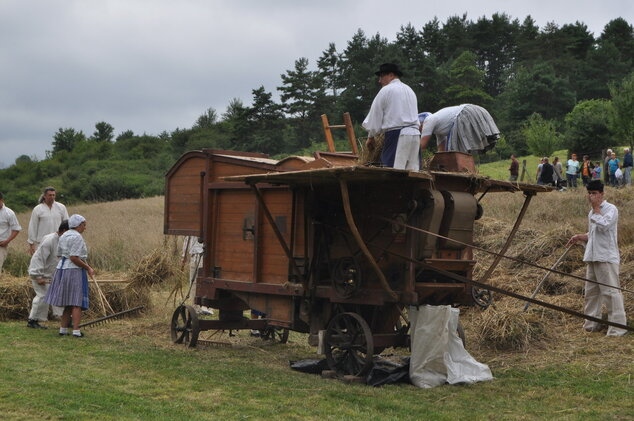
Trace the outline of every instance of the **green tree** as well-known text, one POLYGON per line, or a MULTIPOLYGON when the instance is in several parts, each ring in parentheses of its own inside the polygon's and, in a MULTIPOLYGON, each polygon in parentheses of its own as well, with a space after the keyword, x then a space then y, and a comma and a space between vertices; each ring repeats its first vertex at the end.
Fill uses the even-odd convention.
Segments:
POLYGON ((609 117, 612 112, 612 105, 609 100, 588 100, 579 102, 569 114, 565 118, 565 146, 571 151, 581 154, 598 155, 604 149, 612 145, 611 133, 609 127, 609 117))
POLYGON ((86 138, 82 131, 77 132, 72 128, 59 128, 57 132, 53 136, 53 154, 57 153, 61 151, 72 151, 74 147, 78 145, 79 143, 84 142, 86 138))
POLYGON ((135 136, 133 131, 131 130, 127 130, 122 132, 116 137, 116 140, 117 142, 121 140, 131 138, 135 136))
POLYGON ((555 123, 552 121, 544 120, 540 114, 534 112, 522 126, 522 132, 525 137, 528 148, 533 155, 542 156, 549 156, 561 146, 561 135, 557 132, 555 123))
POLYGON ((342 76, 342 71, 341 67, 342 63, 342 55, 337 52, 335 43, 330 43, 328 49, 322 53, 321 57, 317 61, 317 65, 321 75, 333 98, 337 99, 339 90, 345 85, 342 76))
POLYGON ((215 109, 210 107, 201 115, 197 119, 195 124, 193 128, 195 129, 210 128, 214 126, 217 122, 218 117, 215 109))
POLYGON ((610 119, 610 127, 615 135, 619 137, 619 144, 626 142, 634 150, 634 72, 619 83, 614 83, 610 85, 610 91, 612 98, 612 104, 613 112, 610 119))
POLYGON ((444 105, 458 105, 462 103, 471 103, 487 107, 493 98, 484 91, 484 72, 475 66, 476 56, 473 52, 465 51, 457 58, 452 63, 449 72, 449 81, 450 85, 445 89, 445 94, 444 105))
POLYGON ((112 142, 114 130, 113 126, 106 122, 101 121, 95 124, 96 129, 90 139, 91 140, 99 142, 112 142))
POLYGON ((341 109, 350 113, 353 121, 363 121, 380 86, 374 73, 382 63, 391 61, 386 55, 388 47, 388 40, 377 35, 369 40, 360 28, 348 43, 343 55, 342 72, 346 86, 340 97, 341 109))
POLYGON ((502 91, 505 73, 512 67, 517 51, 517 42, 520 31, 520 25, 518 20, 511 21, 508 15, 495 13, 490 20, 482 16, 470 29, 474 43, 473 51, 477 56, 477 66, 484 71, 484 89, 490 95, 497 95, 502 91))
POLYGON ((311 131, 314 136, 319 123, 319 117, 325 101, 325 94, 323 81, 318 72, 308 70, 308 66, 309 62, 307 58, 301 58, 296 60, 294 70, 287 70, 286 74, 281 74, 282 86, 277 88, 281 93, 281 98, 285 111, 294 118, 297 125, 297 138, 299 147, 305 147, 311 144, 311 131))

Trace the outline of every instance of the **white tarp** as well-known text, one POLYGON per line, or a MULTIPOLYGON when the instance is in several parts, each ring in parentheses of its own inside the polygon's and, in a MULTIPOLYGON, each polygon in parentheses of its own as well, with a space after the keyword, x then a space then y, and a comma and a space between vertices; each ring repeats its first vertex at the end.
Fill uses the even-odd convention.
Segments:
POLYGON ((444 384, 471 383, 493 379, 492 373, 487 365, 478 362, 466 351, 457 333, 459 317, 459 309, 448 306, 435 306, 425 305, 418 308, 412 306, 409 310, 411 345, 411 353, 409 374, 412 384, 422 388, 430 388, 444 384))

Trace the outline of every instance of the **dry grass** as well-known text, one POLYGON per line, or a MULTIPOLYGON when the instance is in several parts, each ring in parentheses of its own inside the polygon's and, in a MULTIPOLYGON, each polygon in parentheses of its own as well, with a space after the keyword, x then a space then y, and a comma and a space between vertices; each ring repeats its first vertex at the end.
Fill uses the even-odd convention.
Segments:
MULTIPOLYGON (((468 311, 463 319, 466 331, 470 333, 470 343, 484 349, 526 351, 532 348, 557 348, 559 343, 582 338, 588 335, 580 329, 583 321, 575 317, 532 305, 526 313, 521 312, 524 303, 508 297, 494 295, 494 307, 484 311, 468 311)), ((581 189, 540 194, 533 198, 522 224, 506 254, 550 269, 566 250, 565 243, 574 234, 587 231, 587 215, 589 207, 585 190, 581 189)), ((479 246, 492 251, 500 250, 507 238, 523 203, 524 197, 519 194, 488 194, 482 201, 486 216, 476 223, 476 239, 479 246)), ((619 241, 621 253, 621 283, 623 288, 634 289, 634 230, 629 222, 634 216, 634 189, 607 189, 605 198, 619 207, 619 241)), ((541 269, 504 259, 488 281, 491 284, 529 297, 547 272, 541 269)), ((582 313, 583 307, 583 281, 558 274, 551 274, 535 298, 582 313)), ((556 269, 563 272, 585 277, 585 265, 582 260, 583 248, 575 245, 556 269)), ((474 271, 474 278, 482 276, 494 258, 481 250, 475 253, 478 262, 474 271)), ((631 315, 634 310, 634 296, 624 293, 626 312, 631 315)))
MULTIPOLYGON (((106 203, 90 204, 69 207, 69 214, 78 213, 87 218, 87 228, 83 235, 89 249, 89 262, 96 270, 97 279, 117 279, 130 281, 126 284, 100 283, 101 289, 115 312, 142 305, 148 308, 151 304, 151 290, 161 283, 171 283, 183 274, 178 269, 179 250, 177 237, 164 236, 162 232, 163 214, 163 197, 147 198, 106 203)), ((15 277, 3 272, 0 276, 0 320, 27 318, 34 293, 27 275, 15 277)), ((28 265, 29 257, 26 253, 27 231, 30 211, 17 215, 24 230, 10 246, 11 257, 28 265)), ((103 316, 95 286, 91 283, 89 294, 91 306, 84 317, 90 318, 103 316)))

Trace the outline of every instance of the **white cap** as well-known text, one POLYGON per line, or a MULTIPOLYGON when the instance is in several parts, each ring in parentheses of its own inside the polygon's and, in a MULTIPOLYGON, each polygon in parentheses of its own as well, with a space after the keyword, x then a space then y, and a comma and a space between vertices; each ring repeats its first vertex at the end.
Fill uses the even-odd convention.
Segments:
POLYGON ((69 228, 73 229, 74 228, 78 227, 82 223, 86 221, 86 219, 82 216, 78 214, 74 214, 72 215, 71 215, 68 221, 69 223, 69 228))

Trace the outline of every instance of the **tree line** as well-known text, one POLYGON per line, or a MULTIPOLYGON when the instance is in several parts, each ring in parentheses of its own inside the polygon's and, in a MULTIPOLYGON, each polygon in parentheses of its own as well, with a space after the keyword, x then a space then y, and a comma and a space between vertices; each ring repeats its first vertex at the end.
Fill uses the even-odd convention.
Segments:
POLYGON ((510 153, 548 155, 550 150, 563 147, 582 153, 596 154, 609 145, 634 144, 634 72, 634 29, 624 18, 616 18, 607 23, 599 36, 595 37, 582 22, 560 25, 550 22, 540 29, 529 15, 522 21, 497 12, 489 18, 468 19, 466 15, 449 17, 443 24, 435 18, 418 28, 410 24, 402 26, 392 42, 379 34, 368 35, 359 28, 341 51, 331 42, 312 65, 308 58, 302 57, 280 76, 279 101, 263 85, 253 89, 249 105, 237 97, 231 100, 222 114, 212 108, 205 110, 190 128, 180 128, 157 135, 138 135, 128 130, 115 136, 113 127, 106 122, 98 122, 91 136, 70 128, 60 128, 53 136, 52 149, 41 162, 22 155, 12 167, 0 171, 4 192, 9 193, 14 207, 31 207, 43 184, 54 184, 69 202, 113 200, 162 194, 163 175, 177 157, 188 150, 209 148, 251 151, 278 155, 306 153, 324 147, 320 115, 327 114, 333 123, 340 122, 343 111, 351 114, 358 139, 366 135, 360 126, 379 87, 374 73, 382 62, 396 62, 404 72, 402 79, 416 92, 420 113, 463 103, 474 103, 489 109, 504 136, 498 147, 482 160, 507 159, 510 153))

